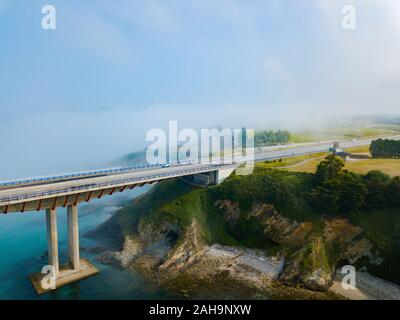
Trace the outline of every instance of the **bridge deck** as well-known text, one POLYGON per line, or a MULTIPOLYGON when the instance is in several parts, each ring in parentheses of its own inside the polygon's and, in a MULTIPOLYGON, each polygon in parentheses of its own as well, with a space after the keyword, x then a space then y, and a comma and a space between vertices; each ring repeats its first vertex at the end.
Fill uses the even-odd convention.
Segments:
MULTIPOLYGON (((28 180, 10 185, 6 183, 0 184, 0 213, 22 211, 42 210, 59 206, 75 205, 80 202, 102 197, 102 196, 134 187, 167 179, 220 170, 225 168, 238 166, 236 164, 228 165, 204 164, 176 164, 169 167, 155 166, 144 166, 140 168, 124 168, 108 170, 102 170, 86 173, 28 180)), ((303 155, 327 151, 332 144, 332 140, 319 143, 306 143, 287 146, 280 146, 262 148, 254 154, 243 160, 249 160, 262 161, 303 155)), ((371 139, 355 141, 341 141, 341 148, 359 147, 370 144, 371 139)), ((399 139, 399 136, 395 136, 390 139, 399 139)))
POLYGON ((105 195, 123 191, 127 189, 146 184, 168 179, 201 173, 214 171, 234 165, 225 165, 191 164, 189 165, 179 165, 162 168, 147 169, 143 171, 137 171, 103 176, 91 177, 45 184, 14 187, 0 190, 0 212, 6 213, 10 212, 21 211, 21 212, 47 209, 76 204, 83 201, 89 201, 95 198, 99 198, 105 195))

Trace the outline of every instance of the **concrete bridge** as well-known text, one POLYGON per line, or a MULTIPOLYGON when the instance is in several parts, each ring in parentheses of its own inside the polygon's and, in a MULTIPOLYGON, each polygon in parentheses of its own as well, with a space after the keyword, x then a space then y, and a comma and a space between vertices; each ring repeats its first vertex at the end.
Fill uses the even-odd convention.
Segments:
MULTIPOLYGON (((207 185, 218 184, 236 168, 237 164, 222 165, 218 164, 175 164, 166 166, 159 165, 141 166, 96 171, 51 177, 9 182, 0 184, 0 212, 7 214, 13 212, 46 211, 46 219, 49 265, 53 267, 55 278, 55 288, 89 277, 99 272, 87 259, 80 259, 79 252, 78 204, 100 198, 104 196, 165 180, 184 177, 198 184, 207 185), (58 251, 58 241, 56 211, 60 207, 67 207, 68 237, 69 259, 68 263, 60 266, 58 251)), ((31 280, 36 290, 40 294, 47 292, 49 288, 43 286, 42 281, 46 275, 40 272, 30 275, 31 280)))
MULTIPOLYGON (((46 219, 49 265, 53 267, 56 278, 56 288, 96 274, 98 271, 88 260, 80 259, 79 252, 78 204, 100 198, 137 187, 179 177, 196 185, 210 185, 220 183, 237 168, 239 164, 210 164, 192 163, 190 164, 153 165, 141 165, 133 167, 101 170, 6 182, 0 183, 0 213, 6 214, 14 212, 46 211, 46 219), (56 211, 59 207, 67 207, 69 262, 60 266, 58 252, 58 241, 56 211)), ((249 160, 261 161, 284 158, 327 151, 332 144, 332 140, 325 142, 258 148, 256 153, 249 160)), ((51 290, 43 287, 42 282, 45 274, 37 273, 30 276, 33 284, 39 294, 44 293, 51 290)), ((342 141, 341 148, 357 147, 370 144, 371 140, 361 140, 359 141, 342 141)))

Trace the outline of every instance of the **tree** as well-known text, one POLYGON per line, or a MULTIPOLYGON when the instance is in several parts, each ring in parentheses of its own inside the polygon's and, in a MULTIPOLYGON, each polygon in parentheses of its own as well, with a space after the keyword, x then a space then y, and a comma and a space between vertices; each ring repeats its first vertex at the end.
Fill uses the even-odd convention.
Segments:
POLYGON ((387 188, 388 198, 390 205, 397 207, 400 207, 400 177, 394 177, 391 182, 388 186, 387 188))
POLYGON ((337 186, 337 181, 326 181, 323 186, 318 186, 310 191, 309 197, 312 207, 321 212, 325 214, 337 214, 339 211, 339 204, 340 198, 337 186))
POLYGON ((373 157, 396 158, 400 157, 400 141, 396 140, 382 139, 379 139, 372 141, 370 147, 370 152, 373 157))
POLYGON ((388 193, 388 187, 391 182, 391 178, 387 175, 380 171, 374 170, 367 173, 364 177, 364 181, 366 185, 367 190, 368 190, 366 198, 366 203, 368 207, 373 208, 380 208, 388 206, 388 201, 387 197, 388 193))
POLYGON ((347 214, 356 211, 364 206, 367 193, 367 189, 360 175, 344 170, 338 173, 334 176, 325 180, 321 185, 317 186, 311 191, 310 196, 311 203, 314 208, 326 214, 347 214))
MULTIPOLYGON (((333 155, 330 155, 318 165, 314 180, 315 187, 310 194, 310 199, 313 206, 317 209, 329 214, 347 214, 357 210, 365 205, 368 192, 366 184, 360 175, 354 173, 347 170, 343 170, 344 164, 343 160, 333 155)), ((378 175, 372 173, 369 177, 369 179, 378 179, 378 175)), ((379 177, 383 180, 385 178, 379 177)))
POLYGON ((360 175, 356 174, 356 173, 345 170, 340 173, 336 179, 338 180, 338 188, 337 192, 339 193, 339 211, 346 214, 356 211, 365 205, 368 190, 365 184, 360 175))
POLYGON ((279 130, 275 132, 271 130, 266 130, 262 131, 257 131, 255 134, 255 145, 258 146, 270 145, 279 144, 283 144, 288 143, 290 139, 290 135, 289 131, 283 130, 279 130))
POLYGON ((333 155, 328 155, 317 167, 317 168, 315 176, 315 181, 317 185, 320 185, 330 179, 336 178, 341 171, 344 166, 344 161, 339 158, 333 155))

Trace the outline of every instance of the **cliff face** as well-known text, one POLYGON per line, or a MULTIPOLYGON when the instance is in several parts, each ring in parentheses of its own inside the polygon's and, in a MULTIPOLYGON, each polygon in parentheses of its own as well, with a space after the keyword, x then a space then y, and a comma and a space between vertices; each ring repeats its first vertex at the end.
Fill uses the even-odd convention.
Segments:
MULTIPOLYGON (((352 264, 362 257, 371 255, 372 244, 366 239, 361 237, 362 229, 351 225, 348 220, 341 218, 322 219, 315 223, 309 221, 300 223, 284 217, 276 212, 273 206, 269 204, 254 204, 252 209, 247 216, 256 218, 258 223, 263 227, 264 234, 282 247, 279 254, 285 257, 285 264, 279 279, 286 283, 293 285, 300 284, 311 290, 326 290, 332 285, 332 276, 339 261, 347 261, 352 264)), ((228 200, 223 200, 216 203, 221 209, 225 209, 225 215, 231 223, 241 215, 239 205, 228 200)))
POLYGON ((188 297, 224 297, 229 296, 241 298, 336 298, 326 291, 332 283, 332 275, 339 261, 355 261, 362 256, 370 255, 371 243, 362 237, 362 229, 351 225, 346 219, 328 219, 322 218, 317 221, 309 221, 297 222, 278 213, 274 206, 268 203, 254 202, 249 209, 243 209, 238 202, 209 195, 208 189, 192 189, 164 201, 160 200, 160 194, 180 188, 181 182, 168 182, 157 187, 159 189, 137 201, 129 210, 125 210, 110 222, 114 227, 107 226, 107 230, 121 230, 120 234, 114 236, 123 238, 121 251, 108 252, 99 257, 102 261, 116 263, 124 268, 138 270, 161 285, 180 292, 188 297), (158 206, 154 205, 153 195, 157 195, 158 206), (146 202, 152 204, 151 210, 147 210, 146 202), (135 220, 128 215, 136 215, 135 220))

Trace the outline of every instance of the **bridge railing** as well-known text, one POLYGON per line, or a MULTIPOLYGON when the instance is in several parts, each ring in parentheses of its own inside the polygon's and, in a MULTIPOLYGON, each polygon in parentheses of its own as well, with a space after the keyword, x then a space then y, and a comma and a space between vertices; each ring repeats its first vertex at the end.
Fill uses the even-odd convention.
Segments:
MULTIPOLYGON (((104 174, 108 174, 124 172, 140 169, 161 167, 163 164, 139 164, 133 166, 117 168, 105 169, 82 172, 54 176, 34 178, 21 180, 9 181, 4 182, 0 182, 0 188, 5 187, 9 187, 26 184, 35 183, 46 182, 50 182, 59 180, 64 179, 70 179, 80 177, 87 177, 95 175, 104 174)), ((260 152, 256 151, 254 155, 256 161, 269 160, 279 159, 285 157, 292 155, 288 152, 287 154, 276 156, 263 156, 263 154, 257 155, 260 152)), ((304 152, 296 152, 296 155, 307 155, 318 150, 313 150, 311 153, 310 151, 304 152)), ((357 144, 370 143, 370 139, 368 140, 361 140, 357 141, 357 144)), ((389 139, 394 139, 399 140, 400 136, 393 136, 389 139)), ((179 164, 179 162, 170 162, 171 165, 179 164)), ((203 159, 209 159, 209 155, 203 159)), ((202 158, 198 160, 201 163, 202 158)), ((318 151, 325 151, 322 149, 318 151)), ((351 141, 346 141, 349 143, 351 141)))
MULTIPOLYGON (((122 173, 142 169, 162 167, 162 164, 138 164, 138 165, 126 167, 106 169, 97 170, 81 172, 53 176, 45 177, 32 178, 28 179, 11 181, 4 182, 0 182, 0 188, 9 187, 27 184, 32 184, 46 182, 50 182, 68 179, 88 177, 105 174, 122 173)), ((274 157, 265 157, 271 160, 287 156, 285 155, 281 155, 274 157)), ((257 157, 257 155, 255 160, 263 160, 264 157, 257 157)), ((175 161, 174 163, 170 163, 170 165, 175 165, 180 163, 175 161)), ((298 153, 297 155, 307 154, 310 152, 305 152, 303 153, 298 153)))
MULTIPOLYGON (((104 169, 95 170, 64 174, 44 177, 40 177, 7 181, 0 182, 0 188, 31 184, 46 182, 54 182, 54 181, 77 178, 89 177, 97 175, 108 174, 122 173, 137 170, 151 168, 159 168, 163 166, 163 164, 156 163, 158 164, 139 164, 132 166, 116 168, 104 169)), ((167 164, 173 166, 176 165, 188 164, 201 163, 209 163, 209 156, 198 159, 196 162, 189 161, 189 162, 176 161, 172 161, 167 164)))
POLYGON ((172 172, 145 176, 141 177, 129 178, 104 182, 96 184, 91 184, 76 186, 69 187, 69 188, 38 192, 12 196, 4 196, 0 198, 0 203, 5 202, 18 201, 28 199, 33 199, 41 197, 53 196, 54 195, 72 192, 84 190, 90 191, 88 190, 95 188, 103 188, 112 187, 116 185, 132 184, 136 182, 141 181, 145 182, 149 180, 156 180, 159 178, 170 176, 179 176, 198 173, 216 170, 221 168, 227 166, 231 167, 233 165, 226 165, 217 164, 213 165, 209 165, 205 171, 204 168, 198 169, 181 170, 172 172))
POLYGON ((141 164, 133 166, 126 167, 116 168, 96 170, 92 171, 79 172, 75 173, 60 175, 45 177, 32 178, 28 179, 11 181, 0 182, 0 187, 8 187, 26 184, 38 183, 43 182, 49 182, 56 181, 64 179, 71 179, 81 177, 88 177, 96 175, 117 173, 121 173, 134 170, 150 168, 154 168, 161 167, 161 164, 141 164))

